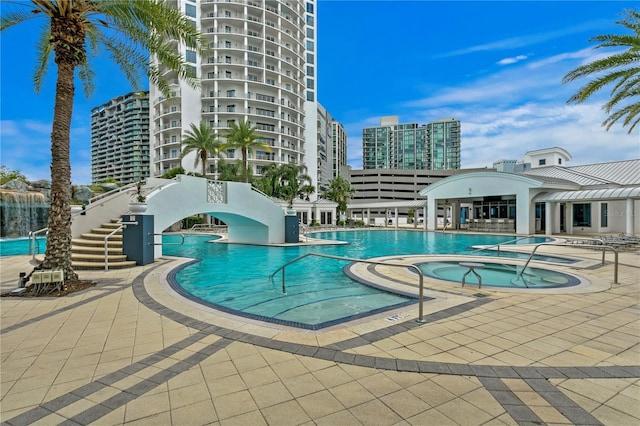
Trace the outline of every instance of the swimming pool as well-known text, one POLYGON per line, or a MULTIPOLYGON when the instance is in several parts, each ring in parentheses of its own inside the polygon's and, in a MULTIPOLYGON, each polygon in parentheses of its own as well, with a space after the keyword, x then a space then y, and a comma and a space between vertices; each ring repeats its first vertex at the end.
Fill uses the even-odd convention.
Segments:
MULTIPOLYGON (((510 236, 488 235, 472 235, 401 230, 358 231, 340 231, 313 233, 312 237, 326 240, 347 241, 349 244, 275 247, 229 244, 211 244, 211 236, 187 235, 183 246, 164 246, 163 254, 200 259, 171 272, 169 281, 173 288, 181 294, 205 305, 246 317, 308 329, 320 329, 349 320, 370 315, 418 302, 413 296, 388 292, 355 282, 341 271, 350 262, 339 260, 308 257, 286 268, 287 295, 283 294, 279 275, 272 281, 267 277, 285 263, 301 255, 311 252, 355 258, 367 258, 393 255, 454 253, 465 255, 476 251, 472 246, 501 244, 514 238, 510 236)), ((548 240, 543 237, 535 237, 518 243, 539 243, 548 240)), ((163 236, 163 242, 177 242, 177 236, 163 236)), ((479 252, 495 257, 495 252, 479 252)), ((500 255, 508 255, 504 250, 500 255)))
MULTIPOLYGON (((482 280, 482 287, 522 288, 543 289, 572 287, 580 284, 580 280, 573 276, 557 271, 532 267, 528 267, 523 270, 523 265, 514 265, 501 263, 480 261, 482 265, 481 269, 476 267, 475 272, 479 274, 482 280)), ((479 281, 473 273, 467 274, 469 267, 460 265, 460 261, 430 261, 417 264, 422 273, 426 276, 457 283, 461 283, 463 276, 467 285, 476 286, 479 281)))
MULTIPOLYGON (((29 254, 29 238, 25 237, 21 238, 4 238, 0 239, 0 256, 5 256, 28 255, 29 254)), ((46 237, 40 237, 35 239, 35 247, 36 253, 44 253, 46 246, 46 237)))

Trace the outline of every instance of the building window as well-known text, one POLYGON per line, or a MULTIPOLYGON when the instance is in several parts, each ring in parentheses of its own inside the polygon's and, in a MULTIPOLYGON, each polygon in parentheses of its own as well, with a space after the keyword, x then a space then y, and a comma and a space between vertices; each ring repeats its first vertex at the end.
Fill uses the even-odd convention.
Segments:
POLYGON ((587 203, 583 204, 573 204, 573 226, 578 227, 591 227, 591 203, 587 203))
POLYGON ((236 95, 236 90, 227 90, 227 97, 235 97, 236 95))
POLYGON ((171 138, 171 142, 173 143, 177 143, 177 137, 176 135, 172 135, 171 138))
POLYGON ((192 63, 196 63, 196 52, 191 50, 186 50, 186 61, 192 63))
POLYGON ((314 30, 312 28, 308 28, 306 32, 307 36, 307 38, 313 39, 314 37, 314 30))
POLYGON ((314 54, 310 53, 307 53, 306 55, 307 63, 312 64, 314 64, 315 60, 314 58, 314 54))
POLYGON ((306 17, 306 21, 307 25, 311 25, 312 27, 314 24, 314 17, 310 15, 307 15, 306 17))
POLYGON ((307 91, 307 97, 306 95, 307 101, 314 101, 314 93, 309 91, 308 93, 307 91))
POLYGON ((196 77, 197 75, 197 71, 195 66, 189 65, 186 67, 187 75, 190 77, 196 77))
POLYGON ((315 75, 315 71, 313 66, 307 66, 307 76, 310 77, 314 77, 315 75))
POLYGON ((314 7, 313 3, 308 3, 310 2, 306 3, 306 9, 307 13, 314 13, 314 7))
POLYGON ((560 157, 558 160, 558 164, 561 165, 562 164, 562 160, 560 157))
POLYGON ((306 43, 306 47, 308 51, 314 51, 314 42, 312 41, 307 41, 306 43))
POLYGON ((186 4, 185 7, 185 13, 187 16, 195 18, 196 16, 196 7, 192 5, 188 4, 186 4))
POLYGON ((601 203, 600 208, 600 226, 604 228, 608 227, 608 203, 601 203))
POLYGON ((227 112, 235 112, 235 105, 228 105, 227 108, 227 112))
POLYGON ((539 162, 539 166, 546 165, 546 159, 540 159, 539 162))

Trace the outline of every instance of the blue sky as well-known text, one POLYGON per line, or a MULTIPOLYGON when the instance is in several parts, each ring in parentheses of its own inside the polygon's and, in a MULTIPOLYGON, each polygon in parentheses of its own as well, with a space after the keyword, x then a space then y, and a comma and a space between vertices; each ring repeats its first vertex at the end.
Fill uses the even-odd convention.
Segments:
MULTIPOLYGON (((578 66, 614 51, 595 49, 589 38, 599 34, 620 34, 627 30, 615 24, 624 9, 639 7, 637 1, 465 1, 344 1, 320 0, 318 5, 317 54, 318 99, 334 118, 345 126, 348 136, 348 162, 356 169, 361 167, 361 135, 363 127, 376 126, 382 116, 397 115, 402 123, 416 122, 421 124, 447 117, 459 119, 462 125, 462 168, 490 167, 495 160, 521 158, 526 151, 556 146, 566 149, 573 157, 571 165, 640 158, 640 134, 638 128, 631 136, 620 124, 607 131, 600 125, 605 118, 601 107, 609 92, 604 91, 583 105, 567 105, 566 101, 585 81, 562 85, 562 76, 578 66)), ((32 87, 37 27, 30 23, 4 31, 0 40, 1 123, 0 164, 20 171, 30 179, 49 179, 49 140, 55 81, 55 66, 51 67, 42 91, 36 95, 32 87)), ((118 70, 105 58, 94 60, 97 90, 88 99, 77 86, 72 133, 72 179, 74 184, 90 184, 90 109, 132 89, 118 70)))

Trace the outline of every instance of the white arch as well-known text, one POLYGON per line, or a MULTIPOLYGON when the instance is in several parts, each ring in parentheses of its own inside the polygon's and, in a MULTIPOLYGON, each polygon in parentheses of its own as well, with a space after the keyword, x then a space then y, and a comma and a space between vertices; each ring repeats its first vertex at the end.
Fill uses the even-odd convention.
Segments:
MULTIPOLYGON (((228 224, 228 241, 234 243, 259 244, 279 244, 285 241, 285 222, 283 209, 268 197, 252 188, 250 184, 245 183, 214 181, 203 178, 184 175, 179 175, 174 179, 158 186, 147 195, 147 211, 143 214, 154 215, 154 230, 157 244, 161 241, 161 233, 177 221, 196 214, 206 213, 218 218, 228 224)), ((162 253, 162 245, 156 245, 154 257, 160 257, 162 253)))

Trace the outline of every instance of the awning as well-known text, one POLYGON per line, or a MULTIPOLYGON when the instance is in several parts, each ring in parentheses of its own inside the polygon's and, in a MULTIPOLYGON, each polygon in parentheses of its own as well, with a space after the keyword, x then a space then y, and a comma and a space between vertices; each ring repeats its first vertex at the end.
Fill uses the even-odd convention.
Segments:
POLYGON ((535 202, 541 202, 589 200, 601 200, 624 199, 640 199, 640 187, 636 186, 632 187, 625 187, 601 189, 595 189, 571 191, 565 191, 545 193, 540 194, 533 198, 535 202))

